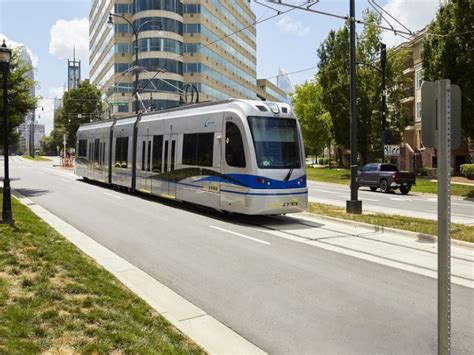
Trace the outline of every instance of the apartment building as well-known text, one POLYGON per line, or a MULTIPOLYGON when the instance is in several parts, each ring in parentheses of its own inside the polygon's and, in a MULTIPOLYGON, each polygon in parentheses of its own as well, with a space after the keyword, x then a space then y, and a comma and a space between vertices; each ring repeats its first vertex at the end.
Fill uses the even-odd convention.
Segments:
POLYGON ((289 103, 290 101, 287 94, 284 90, 273 83, 267 79, 257 79, 257 98, 263 101, 273 101, 284 102, 289 103))
MULTIPOLYGON (((405 97, 402 101, 405 107, 407 119, 407 124, 402 138, 403 142, 400 159, 400 165, 402 169, 411 171, 422 168, 437 168, 436 150, 431 148, 427 148, 423 146, 421 130, 422 128, 421 115, 422 111, 421 88, 423 81, 423 63, 422 59, 423 43, 428 27, 425 27, 409 40, 399 45, 395 50, 404 50, 407 54, 403 73, 411 78, 411 84, 406 90, 405 97)), ((452 155, 452 166, 455 171, 459 171, 459 167, 468 161, 469 151, 467 145, 463 144, 459 149, 453 150, 452 155)))
POLYGON ((191 84, 199 90, 200 101, 225 99, 230 97, 256 99, 257 84, 256 77, 256 34, 254 26, 255 16, 250 8, 250 1, 244 0, 93 0, 90 14, 90 82, 99 86, 113 116, 124 115, 135 111, 137 103, 132 94, 135 84, 139 92, 144 106, 148 108, 159 109, 176 106, 180 100, 179 90, 187 84, 191 84), (111 17, 113 24, 109 24, 109 13, 125 17, 138 30, 138 63, 135 63, 135 37, 133 29, 124 19, 115 16, 111 17), (138 81, 135 81, 135 71, 138 67, 138 81))

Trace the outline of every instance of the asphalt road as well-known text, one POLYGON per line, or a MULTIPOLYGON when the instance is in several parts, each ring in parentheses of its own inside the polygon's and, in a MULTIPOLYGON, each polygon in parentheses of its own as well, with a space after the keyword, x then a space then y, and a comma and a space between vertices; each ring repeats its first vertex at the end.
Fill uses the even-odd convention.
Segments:
MULTIPOLYGON (((359 199, 363 201, 363 209, 367 211, 378 212, 389 214, 395 214, 437 220, 437 196, 429 194, 422 194, 410 192, 408 195, 402 195, 398 191, 386 194, 379 191, 373 192, 368 188, 359 188, 359 199)), ((350 190, 349 186, 337 184, 331 184, 320 182, 309 181, 309 201, 316 202, 346 207, 346 200, 350 199, 350 190)), ((474 201, 472 200, 453 197, 451 203, 452 214, 451 218, 452 222, 465 224, 474 225, 474 201)))
MULTIPOLYGON (((260 217, 235 217, 223 219, 222 215, 177 203, 131 195, 77 180, 70 172, 14 157, 11 162, 12 187, 137 266, 261 348, 271 353, 357 353, 430 354, 437 353, 436 280, 422 275, 306 244, 267 233, 266 229, 295 236, 311 233, 323 236, 330 232, 324 224, 315 227, 297 223, 290 217, 279 219, 260 217)), ((452 288, 453 354, 469 354, 474 347, 474 289, 453 284, 452 288)), ((344 238, 343 233, 336 232, 330 239, 344 238)), ((370 243, 368 239, 361 236, 360 243, 370 243)), ((383 245, 380 240, 372 244, 383 245)))

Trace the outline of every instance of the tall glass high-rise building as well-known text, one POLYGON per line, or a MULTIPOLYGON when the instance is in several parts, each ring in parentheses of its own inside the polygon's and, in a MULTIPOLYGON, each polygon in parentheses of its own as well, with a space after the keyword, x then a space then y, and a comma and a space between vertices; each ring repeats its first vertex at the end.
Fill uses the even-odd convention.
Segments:
POLYGON ((193 84, 199 91, 201 101, 223 99, 230 97, 256 99, 256 34, 254 25, 255 17, 247 0, 93 0, 90 15, 90 81, 100 87, 103 92, 103 98, 109 103, 113 114, 128 113, 134 112, 136 102, 132 95, 134 85, 137 85, 141 97, 145 106, 159 109, 178 105, 179 99, 178 88, 182 88, 186 84, 193 84), (109 13, 125 16, 137 28, 143 24, 139 33, 138 48, 138 63, 135 62, 135 39, 131 28, 124 20, 113 16, 113 25, 108 24, 109 13), (133 69, 136 63, 140 70, 139 79, 136 84, 133 69))

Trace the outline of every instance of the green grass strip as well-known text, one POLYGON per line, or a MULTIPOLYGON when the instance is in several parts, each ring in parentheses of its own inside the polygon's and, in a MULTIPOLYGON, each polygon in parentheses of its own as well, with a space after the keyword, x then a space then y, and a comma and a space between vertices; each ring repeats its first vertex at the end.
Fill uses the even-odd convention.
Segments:
POLYGON ((22 157, 29 160, 34 161, 51 161, 50 159, 39 156, 35 156, 33 157, 29 155, 23 155, 22 157))
POLYGON ((12 200, 16 226, 0 225, 0 353, 10 354, 49 353, 117 353, 152 354, 156 353, 175 354, 200 354, 204 351, 196 345, 133 293, 125 287, 114 277, 81 252, 72 244, 15 199, 12 200))
MULTIPOLYGON (((418 218, 408 217, 397 215, 390 215, 378 213, 369 213, 367 212, 360 215, 346 213, 344 208, 329 205, 309 202, 308 211, 315 214, 360 222, 386 227, 433 235, 437 236, 437 222, 430 220, 418 218)), ((474 243, 474 226, 470 226, 452 223, 451 226, 451 234, 453 239, 474 243)))

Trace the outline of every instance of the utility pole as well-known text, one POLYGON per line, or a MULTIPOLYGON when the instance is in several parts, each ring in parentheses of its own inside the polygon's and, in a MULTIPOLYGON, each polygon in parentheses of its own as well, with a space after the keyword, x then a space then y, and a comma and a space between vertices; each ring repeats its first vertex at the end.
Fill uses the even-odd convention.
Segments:
POLYGON ((386 45, 383 43, 381 43, 381 50, 380 55, 382 84, 381 85, 382 100, 381 107, 381 149, 382 163, 384 163, 385 159, 384 149, 386 141, 386 85, 385 80, 386 58, 386 45))
POLYGON ((362 201, 358 200, 357 172, 358 168, 357 161, 357 126, 356 103, 356 52, 355 29, 355 0, 350 0, 350 143, 351 157, 350 161, 351 181, 350 190, 351 188, 351 199, 346 202, 346 213, 361 214, 362 212, 362 201))

